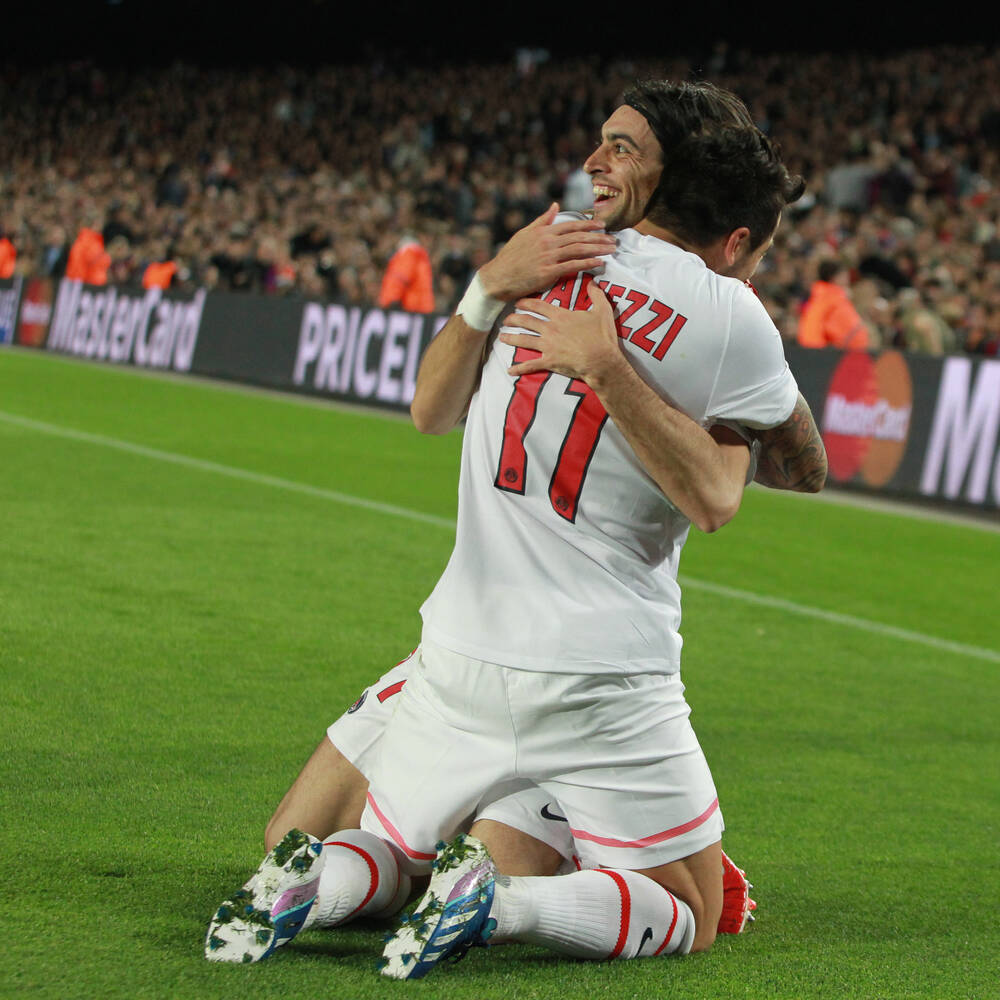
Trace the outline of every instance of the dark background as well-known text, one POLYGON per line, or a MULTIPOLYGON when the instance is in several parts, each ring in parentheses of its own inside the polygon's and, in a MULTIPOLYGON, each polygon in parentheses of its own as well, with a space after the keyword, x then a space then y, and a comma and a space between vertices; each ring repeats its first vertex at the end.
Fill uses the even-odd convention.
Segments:
POLYGON ((208 65, 351 63, 380 54, 414 63, 443 59, 450 62, 507 60, 518 47, 548 49, 552 54, 593 53, 607 56, 706 55, 718 39, 752 51, 822 51, 850 48, 880 53, 929 44, 973 42, 995 43, 1000 35, 1000 19, 994 10, 973 15, 966 5, 918 7, 918 3, 749 3, 737 6, 673 0, 624 6, 619 0, 606 0, 600 5, 561 3, 378 3, 372 0, 271 0, 264 6, 230 0, 78 0, 70 5, 12 1, 2 15, 4 61, 19 64, 90 58, 107 65, 140 66, 183 60, 208 65))

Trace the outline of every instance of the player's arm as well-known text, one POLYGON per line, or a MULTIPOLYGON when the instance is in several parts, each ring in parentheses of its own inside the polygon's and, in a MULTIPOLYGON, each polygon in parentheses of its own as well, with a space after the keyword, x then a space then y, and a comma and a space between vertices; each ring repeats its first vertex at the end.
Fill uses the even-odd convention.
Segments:
POLYGON ((757 483, 771 488, 812 493, 819 492, 824 486, 827 474, 827 458, 824 445, 809 406, 800 392, 796 405, 788 421, 774 428, 749 432, 760 441, 760 450, 755 477, 757 483))
POLYGON ((412 422, 421 433, 443 434, 454 428, 465 415, 478 384, 490 332, 489 328, 478 330, 457 313, 452 316, 427 347, 419 367, 414 396, 410 408, 412 422))
POLYGON ((538 357, 512 367, 509 372, 514 376, 547 369, 587 381, 648 472, 671 502, 701 530, 712 533, 733 518, 739 509, 750 461, 750 447, 736 432, 720 424, 708 431, 663 399, 631 366, 621 348, 610 303, 595 283, 588 291, 594 304, 591 312, 569 312, 539 300, 520 301, 519 306, 546 318, 517 315, 517 325, 538 335, 504 332, 499 335, 502 342, 539 351, 538 357))
POLYGON ((604 232, 602 224, 591 220, 571 220, 553 225, 559 207, 554 202, 548 210, 514 235, 492 260, 481 268, 456 311, 427 348, 419 368, 411 414, 414 424, 422 433, 441 434, 450 430, 464 417, 479 380, 492 324, 506 303, 551 285, 560 275, 601 266, 600 256, 614 252, 615 239, 604 232))

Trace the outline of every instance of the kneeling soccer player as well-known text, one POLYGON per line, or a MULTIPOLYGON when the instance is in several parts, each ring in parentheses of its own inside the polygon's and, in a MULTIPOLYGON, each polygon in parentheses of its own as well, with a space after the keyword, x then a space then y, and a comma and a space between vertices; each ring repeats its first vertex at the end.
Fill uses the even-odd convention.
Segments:
MULTIPOLYGON (((411 674, 411 656, 377 681, 335 723, 276 812, 267 831, 271 849, 252 878, 217 910, 206 937, 205 954, 210 961, 251 962, 263 960, 306 928, 334 928, 359 918, 384 919, 396 915, 411 895, 411 877, 402 870, 400 851, 375 835, 357 829, 367 786, 364 773, 370 768, 397 695, 411 674), (275 828, 286 822, 302 823, 310 833, 287 829, 279 839, 275 828), (329 824, 350 823, 350 828, 329 832, 329 824)), ((560 806, 535 786, 519 786, 482 803, 471 829, 491 851, 503 876, 543 876, 578 871, 582 861, 560 806)), ((719 933, 741 933, 756 907, 743 872, 722 853, 724 906, 718 927, 719 933)), ((617 948, 623 914, 638 913, 630 895, 623 896, 616 884, 606 909, 595 908, 590 919, 604 923, 603 932, 593 931, 601 957, 628 957, 628 947, 617 948)), ((545 892, 541 877, 514 884, 531 895, 545 892)), ((544 918, 529 905, 523 908, 526 917, 536 923, 544 918)), ((440 883, 432 887, 436 897, 443 893, 440 883)), ((638 953, 653 955, 656 947, 638 953)))

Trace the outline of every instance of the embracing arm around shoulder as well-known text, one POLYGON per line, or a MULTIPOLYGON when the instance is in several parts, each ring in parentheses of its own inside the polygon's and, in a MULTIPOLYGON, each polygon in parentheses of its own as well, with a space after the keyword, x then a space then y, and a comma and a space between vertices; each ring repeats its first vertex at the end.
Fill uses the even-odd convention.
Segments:
POLYGON ((545 318, 517 315, 517 326, 534 333, 501 332, 501 342, 538 351, 538 356, 508 369, 515 376, 548 369, 588 383, 647 471, 670 501, 702 531, 713 532, 733 518, 739 509, 750 461, 750 447, 737 433, 719 424, 709 432, 663 399, 631 366, 621 349, 610 303, 595 282, 588 290, 594 305, 590 312, 567 311, 535 299, 519 302, 519 306, 545 318))
POLYGON ((810 493, 819 492, 825 484, 827 473, 827 458, 824 445, 808 404, 800 392, 797 402, 789 419, 777 427, 750 432, 760 441, 760 451, 755 478, 757 483, 771 488, 810 493))

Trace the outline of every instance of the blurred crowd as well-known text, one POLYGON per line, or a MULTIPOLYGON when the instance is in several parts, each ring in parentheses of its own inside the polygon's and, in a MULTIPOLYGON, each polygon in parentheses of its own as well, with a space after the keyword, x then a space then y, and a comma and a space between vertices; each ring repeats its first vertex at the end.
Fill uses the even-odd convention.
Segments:
POLYGON ((10 266, 20 273, 58 275, 92 264, 94 281, 241 290, 361 303, 377 302, 389 261, 403 244, 425 250, 431 265, 433 308, 444 313, 456 303, 473 271, 511 235, 557 199, 565 208, 586 210, 591 188, 580 168, 625 87, 638 77, 706 78, 740 94, 763 130, 777 140, 790 167, 808 179, 807 196, 789 212, 754 283, 785 337, 796 339, 802 309, 820 278, 848 299, 872 346, 894 346, 931 353, 960 350, 996 355, 1000 347, 1000 52, 993 48, 941 47, 876 58, 860 54, 756 55, 719 45, 695 63, 679 59, 651 62, 549 59, 532 52, 508 64, 417 70, 378 62, 350 67, 211 70, 183 64, 141 72, 104 69, 92 64, 0 71, 0 234, 10 266))

